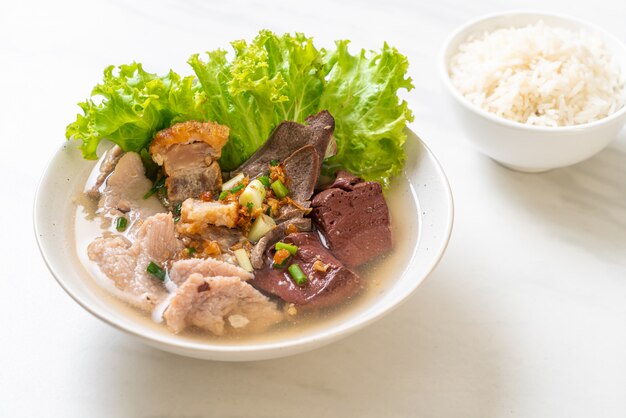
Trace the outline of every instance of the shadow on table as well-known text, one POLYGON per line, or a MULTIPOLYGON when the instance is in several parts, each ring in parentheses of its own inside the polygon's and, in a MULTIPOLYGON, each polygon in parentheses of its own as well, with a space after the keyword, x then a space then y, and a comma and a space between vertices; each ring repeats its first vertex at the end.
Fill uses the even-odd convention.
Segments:
POLYGON ((495 163, 483 165, 487 172, 483 177, 499 188, 501 193, 526 209, 533 217, 533 221, 544 223, 546 228, 572 245, 578 246, 592 252, 595 256, 609 262, 623 262, 623 255, 615 248, 626 248, 626 141, 615 143, 592 158, 576 165, 539 174, 518 173, 504 168, 495 163))
MULTIPOLYGON (((392 417, 427 416, 472 416, 486 418, 497 415, 493 410, 503 386, 500 356, 507 351, 496 339, 498 334, 491 329, 478 326, 470 320, 472 311, 490 309, 479 301, 473 301, 447 277, 446 267, 443 263, 420 291, 394 312, 365 330, 329 346, 310 352, 282 359, 244 363, 225 363, 195 360, 165 353, 145 346, 129 338, 115 339, 120 342, 103 358, 86 358, 90 368, 83 373, 97 373, 104 388, 102 396, 113 397, 111 388, 116 388, 117 397, 102 400, 104 416, 163 417, 179 417, 184 418, 206 416, 233 417, 327 416, 392 417)), ((112 341, 104 334, 102 342, 112 341)), ((486 314, 497 319, 496 312, 486 314)))

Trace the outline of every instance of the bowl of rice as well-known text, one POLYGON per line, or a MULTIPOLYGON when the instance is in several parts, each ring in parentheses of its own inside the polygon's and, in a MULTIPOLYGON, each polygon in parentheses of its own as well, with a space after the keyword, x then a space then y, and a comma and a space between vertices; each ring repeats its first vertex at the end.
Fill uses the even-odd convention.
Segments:
POLYGON ((519 171, 539 172, 575 164, 592 156, 608 145, 618 134, 626 122, 626 48, 622 42, 602 29, 577 19, 551 14, 523 12, 513 12, 486 16, 470 22, 457 29, 444 44, 439 61, 440 71, 444 86, 468 137, 478 150, 505 166, 519 171))

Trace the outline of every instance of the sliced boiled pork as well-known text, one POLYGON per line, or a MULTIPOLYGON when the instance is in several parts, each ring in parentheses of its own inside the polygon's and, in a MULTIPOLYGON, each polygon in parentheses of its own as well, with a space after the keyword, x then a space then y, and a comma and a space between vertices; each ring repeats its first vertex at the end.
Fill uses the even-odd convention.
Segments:
POLYGON ((172 215, 168 214, 157 214, 145 220, 137 231, 134 242, 120 235, 106 236, 95 239, 88 247, 88 256, 115 285, 123 294, 123 298, 130 303, 150 312, 154 306, 166 296, 167 292, 162 283, 154 278, 146 269, 151 262, 163 264, 182 250, 183 246, 176 236, 175 231, 175 225, 172 215))
POLYGON ((120 157, 112 173, 107 177, 104 189, 101 193, 98 212, 102 215, 105 222, 109 222, 113 219, 124 216, 132 226, 139 220, 143 220, 155 214, 166 211, 155 196, 144 199, 145 194, 151 189, 152 183, 145 175, 145 168, 138 153, 129 152, 120 157))
POLYGON ((164 315, 165 321, 169 329, 177 334, 189 326, 194 326, 219 336, 224 334, 229 327, 235 330, 241 329, 247 332, 260 332, 283 320, 283 315, 275 304, 239 277, 231 276, 220 276, 208 277, 198 273, 192 273, 178 289, 164 315))

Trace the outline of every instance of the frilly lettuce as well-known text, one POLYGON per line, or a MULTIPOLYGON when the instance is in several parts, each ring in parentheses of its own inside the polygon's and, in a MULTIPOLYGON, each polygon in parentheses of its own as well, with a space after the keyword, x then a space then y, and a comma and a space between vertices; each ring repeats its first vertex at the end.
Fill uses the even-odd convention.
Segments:
POLYGON ((408 65, 407 58, 386 44, 381 51, 351 55, 348 51, 348 41, 338 41, 334 50, 317 49, 311 39, 301 34, 279 36, 269 31, 262 31, 250 44, 242 40, 231 43, 235 54, 231 57, 221 49, 190 57, 189 62, 196 76, 182 77, 171 71, 164 76, 148 73, 137 63, 105 68, 104 81, 93 89, 91 99, 79 104, 84 113, 67 127, 66 136, 83 141, 81 147, 85 158, 97 159, 96 148, 101 139, 106 138, 128 151, 140 151, 148 146, 157 131, 184 120, 212 120, 230 127, 230 137, 219 162, 223 170, 233 170, 261 146, 278 123, 284 120, 303 121, 306 117, 327 108, 336 119, 337 155, 326 162, 327 171, 343 167, 355 174, 388 185, 389 179, 400 171, 404 162, 403 144, 406 138, 403 129, 412 116, 407 104, 398 98, 398 89, 412 89, 411 79, 406 77, 408 65))

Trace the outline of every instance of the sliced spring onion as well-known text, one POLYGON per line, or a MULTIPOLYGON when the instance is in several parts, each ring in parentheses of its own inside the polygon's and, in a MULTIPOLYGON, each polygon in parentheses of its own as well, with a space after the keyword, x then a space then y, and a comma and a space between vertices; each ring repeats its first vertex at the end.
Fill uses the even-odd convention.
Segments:
POLYGON ((277 166, 278 166, 279 162, 278 160, 274 159, 273 158, 270 162, 270 165, 274 167, 277 166))
POLYGON ((249 272, 252 272, 253 270, 247 251, 243 248, 241 248, 234 251, 235 256, 240 267, 249 272))
POLYGON ((222 191, 219 196, 219 200, 223 200, 228 196, 229 192, 230 191, 222 191))
POLYGON ((229 180, 222 185, 222 191, 229 190, 236 186, 237 184, 241 182, 244 178, 245 177, 243 173, 239 173, 234 177, 229 180))
POLYGON ((299 286, 304 286, 307 282, 307 277, 302 270, 298 264, 294 263, 294 264, 290 265, 288 269, 289 272, 295 283, 299 286))
POLYGON ((197 251, 198 250, 194 247, 186 247, 189 256, 193 256, 197 251))
POLYGON ((253 212, 254 208, 254 204, 252 202, 248 202, 247 204, 246 202, 246 206, 249 214, 251 214, 253 212))
POLYGON ((236 186, 229 190, 229 192, 233 194, 238 192, 244 188, 245 186, 243 184, 239 184, 241 185, 236 186))
POLYGON ((282 249, 284 250, 279 250, 274 254, 273 259, 273 267, 276 268, 283 268, 287 266, 287 263, 291 257, 291 255, 289 251, 282 249))
POLYGON ((239 197, 239 201, 240 205, 244 206, 248 206, 250 202, 253 206, 253 210, 262 207, 263 201, 265 198, 266 193, 265 188, 259 180, 256 179, 251 181, 239 197))
POLYGON ((143 197, 143 199, 147 199, 153 195, 159 190, 164 188, 165 186, 166 177, 164 176, 163 176, 156 181, 153 186, 143 197))
POLYGON ((146 271, 156 278, 157 279, 163 282, 165 279, 166 274, 164 269, 157 264, 151 261, 147 267, 146 271))
POLYGON ((274 192, 274 193, 278 199, 282 199, 288 195, 289 194, 289 190, 288 189, 280 180, 275 180, 271 185, 271 187, 274 192))
POLYGON ((295 255, 297 253, 298 247, 295 245, 290 244, 282 242, 277 242, 275 245, 275 250, 279 250, 283 249, 288 251, 291 255, 295 255))
POLYGON ((265 175, 258 178, 258 180, 266 187, 270 187, 271 183, 271 180, 269 176, 265 175))
POLYGON ((258 216, 252 225, 249 233, 248 238, 252 243, 255 243, 276 226, 274 219, 264 214, 258 216))
POLYGON ((174 221, 177 222, 180 220, 182 204, 182 202, 174 206, 172 212, 174 216, 174 221))
POLYGON ((123 217, 119 217, 116 221, 116 227, 117 231, 121 232, 125 231, 127 226, 128 222, 127 218, 123 217))

